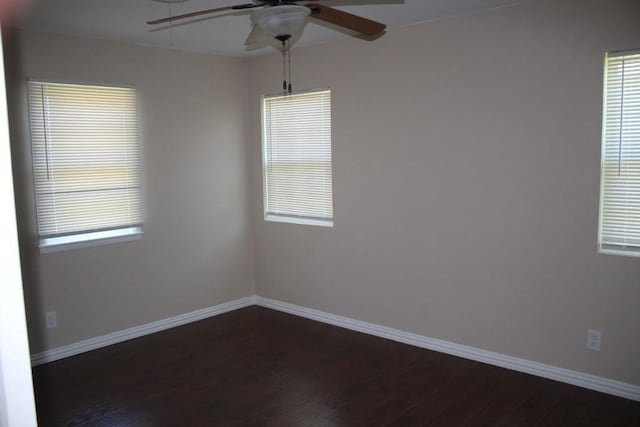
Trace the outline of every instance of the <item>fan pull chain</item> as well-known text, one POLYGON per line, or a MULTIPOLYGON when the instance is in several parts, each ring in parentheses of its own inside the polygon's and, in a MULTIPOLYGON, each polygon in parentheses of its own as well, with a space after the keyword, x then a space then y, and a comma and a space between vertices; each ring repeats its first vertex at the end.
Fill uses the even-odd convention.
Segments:
POLYGON ((284 39, 282 42, 283 46, 282 52, 283 62, 283 91, 286 91, 287 89, 286 69, 286 57, 285 42, 284 39))
POLYGON ((291 64, 290 45, 289 40, 291 36, 289 35, 282 35, 275 38, 282 42, 283 68, 283 91, 290 94, 292 93, 291 76, 291 64), (287 80, 290 82, 287 85, 287 80))
POLYGON ((292 87, 291 80, 292 82, 291 71, 291 58, 290 43, 287 47, 288 67, 288 75, 289 79, 288 92, 290 95, 292 92, 292 87))

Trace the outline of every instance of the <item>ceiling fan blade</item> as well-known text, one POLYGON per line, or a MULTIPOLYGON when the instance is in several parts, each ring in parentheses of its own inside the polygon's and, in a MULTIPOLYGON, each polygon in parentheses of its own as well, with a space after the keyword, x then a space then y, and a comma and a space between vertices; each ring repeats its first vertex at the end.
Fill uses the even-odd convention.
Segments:
POLYGON ((208 14, 231 10, 238 10, 249 9, 263 6, 267 3, 249 3, 247 4, 243 4, 232 6, 223 7, 210 9, 169 17, 148 21, 147 24, 152 25, 163 23, 170 22, 177 20, 190 18, 208 14))
POLYGON ((311 8, 311 17, 335 25, 342 27, 363 35, 372 36, 378 35, 386 29, 386 25, 372 20, 324 5, 316 3, 308 3, 304 6, 311 8))
POLYGON ((319 1, 323 3, 327 3, 330 7, 343 6, 354 6, 361 5, 365 6, 376 5, 384 5, 405 4, 406 0, 316 0, 313 2, 319 1))
POLYGON ((268 40, 267 36, 263 33, 257 25, 253 25, 250 33, 245 42, 245 46, 262 46, 266 45, 268 40))

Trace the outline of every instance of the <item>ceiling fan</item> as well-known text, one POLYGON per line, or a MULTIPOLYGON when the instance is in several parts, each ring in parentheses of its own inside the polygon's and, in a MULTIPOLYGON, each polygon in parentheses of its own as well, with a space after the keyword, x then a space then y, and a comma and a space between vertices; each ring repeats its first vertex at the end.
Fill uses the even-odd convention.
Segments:
MULTIPOLYGON (((291 63, 290 48, 300 35, 306 23, 309 16, 342 29, 349 30, 357 35, 371 37, 380 36, 384 31, 387 25, 315 2, 301 0, 297 1, 281 0, 252 0, 254 2, 204 10, 148 21, 147 24, 152 25, 164 23, 172 23, 177 20, 186 19, 228 11, 236 11, 251 10, 251 19, 253 28, 244 45, 251 46, 258 40, 264 40, 263 34, 278 41, 283 54, 283 89, 285 93, 292 94, 291 75, 291 63)), ((182 2, 187 0, 155 0, 160 2, 173 3, 182 2)), ((387 2, 390 0, 369 0, 369 2, 387 2)), ((392 3, 399 0, 391 0, 392 3)))
MULTIPOLYGON (((366 18, 343 11, 317 2, 306 1, 270 0, 253 0, 252 4, 248 3, 209 9, 148 21, 147 24, 152 25, 165 23, 228 11, 236 11, 251 10, 251 18, 253 29, 245 44, 249 45, 263 34, 271 38, 275 38, 282 43, 283 50, 290 47, 291 40, 300 35, 307 21, 307 16, 337 27, 348 30, 356 35, 372 37, 380 35, 384 32, 386 25, 366 18)), ((158 0, 170 3, 181 2, 181 0, 158 0)))

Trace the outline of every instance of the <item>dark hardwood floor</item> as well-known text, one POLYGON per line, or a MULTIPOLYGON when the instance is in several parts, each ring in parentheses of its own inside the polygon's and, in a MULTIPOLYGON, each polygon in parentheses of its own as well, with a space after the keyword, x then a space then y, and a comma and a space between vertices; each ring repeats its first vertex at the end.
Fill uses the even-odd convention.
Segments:
POLYGON ((45 426, 399 426, 443 425, 496 426, 538 425, 575 426, 640 426, 640 403, 475 362, 413 347, 257 307, 250 307, 213 318, 33 368, 39 424, 45 426))

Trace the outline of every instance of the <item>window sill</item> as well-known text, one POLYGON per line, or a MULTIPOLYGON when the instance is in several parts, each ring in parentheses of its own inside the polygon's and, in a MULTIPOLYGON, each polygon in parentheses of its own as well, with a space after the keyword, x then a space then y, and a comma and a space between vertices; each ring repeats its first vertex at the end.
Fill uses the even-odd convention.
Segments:
POLYGON ((131 227, 122 229, 103 231, 66 236, 56 237, 41 239, 39 243, 40 253, 50 253, 106 245, 111 244, 128 242, 142 239, 143 232, 141 227, 131 227))
POLYGON ((325 227, 333 227, 333 220, 308 218, 292 216, 279 215, 267 214, 265 217, 265 221, 287 223, 325 227))
POLYGON ((640 257, 640 248, 633 247, 613 246, 605 246, 599 248, 598 252, 601 254, 610 255, 624 256, 633 257, 640 257))

